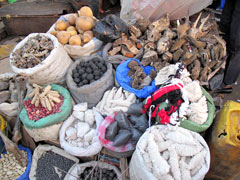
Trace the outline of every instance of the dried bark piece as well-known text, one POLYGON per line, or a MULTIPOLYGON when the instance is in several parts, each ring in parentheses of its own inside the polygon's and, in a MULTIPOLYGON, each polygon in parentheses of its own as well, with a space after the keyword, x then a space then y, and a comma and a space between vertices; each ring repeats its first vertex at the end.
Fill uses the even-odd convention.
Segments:
POLYGON ((115 47, 111 50, 108 52, 109 56, 111 56, 115 55, 121 51, 121 46, 116 46, 118 47, 115 47))

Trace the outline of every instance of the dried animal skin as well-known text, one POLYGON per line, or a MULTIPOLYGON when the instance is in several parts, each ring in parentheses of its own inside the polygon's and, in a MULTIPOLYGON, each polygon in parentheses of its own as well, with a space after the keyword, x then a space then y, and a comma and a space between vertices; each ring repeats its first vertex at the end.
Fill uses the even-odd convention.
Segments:
POLYGON ((170 155, 169 162, 169 166, 170 164, 172 174, 175 180, 181 180, 181 174, 180 170, 179 165, 178 155, 177 155, 176 151, 173 146, 170 146, 168 149, 170 155))
POLYGON ((203 42, 199 40, 197 40, 190 36, 187 36, 187 38, 193 45, 194 46, 198 48, 202 48, 206 47, 207 43, 205 42, 203 42))
POLYGON ((207 75, 208 73, 209 68, 210 67, 206 66, 202 69, 200 79, 198 79, 202 82, 206 82, 208 77, 207 75))
POLYGON ((194 24, 189 31, 189 36, 192 37, 192 38, 197 40, 197 39, 202 37, 208 33, 206 32, 202 32, 202 29, 204 25, 207 21, 209 17, 209 15, 204 19, 202 23, 199 27, 198 29, 197 27, 198 23, 202 14, 202 12, 201 12, 198 17, 196 21, 195 20, 194 24))
POLYGON ((132 34, 136 36, 136 38, 138 38, 142 36, 142 33, 140 29, 133 25, 129 25, 128 28, 129 28, 130 34, 132 34))
POLYGON ((143 56, 143 57, 140 64, 144 66, 148 66, 149 65, 153 62, 158 61, 158 55, 156 51, 147 51, 143 56))
POLYGON ((176 33, 171 30, 170 28, 166 28, 166 30, 164 32, 163 36, 168 38, 171 39, 175 38, 176 37, 176 33))
POLYGON ((173 60, 175 63, 178 62, 183 53, 183 50, 181 48, 179 49, 173 53, 173 60))
POLYGON ((223 50, 221 52, 221 57, 225 57, 226 55, 226 44, 224 40, 218 36, 214 35, 213 36, 218 42, 222 47, 223 50))
POLYGON ((170 47, 170 41, 168 37, 164 37, 164 36, 160 38, 157 44, 157 51, 159 54, 163 54, 163 53, 168 51, 170 47))
POLYGON ((177 50, 183 46, 183 44, 185 44, 187 42, 185 38, 180 38, 182 39, 177 39, 173 44, 171 47, 170 51, 173 52, 177 50))
POLYGON ((191 76, 193 80, 199 79, 197 78, 199 77, 201 68, 199 67, 201 67, 200 62, 199 60, 195 60, 194 63, 194 68, 192 70, 192 75, 191 76))
POLYGON ((121 51, 121 46, 116 46, 118 47, 115 47, 111 50, 108 52, 109 56, 111 56, 115 55, 121 51))
POLYGON ((167 162, 167 161, 162 158, 158 149, 158 147, 156 143, 154 142, 154 138, 152 134, 149 134, 147 150, 148 150, 149 156, 152 162, 153 166, 153 171, 157 176, 155 177, 161 177, 161 175, 166 174, 168 173, 170 168, 167 162))
POLYGON ((166 52, 162 55, 162 59, 165 61, 170 62, 173 58, 173 54, 168 51, 169 52, 166 52))
POLYGON ((165 29, 169 27, 170 23, 170 20, 167 14, 166 16, 161 18, 156 21, 152 22, 149 26, 150 31, 152 29, 157 29, 160 33, 165 30, 165 29))
POLYGON ((189 16, 187 16, 187 17, 184 24, 180 24, 179 20, 178 22, 177 20, 177 25, 178 39, 180 39, 185 36, 187 31, 190 29, 189 20, 189 16))
POLYGON ((144 41, 144 50, 145 52, 149 51, 157 49, 156 48, 156 46, 154 42, 150 41, 146 41, 145 43, 144 41))

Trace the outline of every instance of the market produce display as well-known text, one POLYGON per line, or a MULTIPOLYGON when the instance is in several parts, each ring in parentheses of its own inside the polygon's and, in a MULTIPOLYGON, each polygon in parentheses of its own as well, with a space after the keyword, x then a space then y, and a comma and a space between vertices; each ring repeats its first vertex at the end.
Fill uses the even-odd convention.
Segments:
MULTIPOLYGON (((1 154, 0 163, 0 169, 1 169, 0 173, 0 177, 3 177, 7 179, 16 179, 20 177, 25 171, 26 170, 26 166, 24 167, 22 167, 16 159, 15 155, 12 153, 7 152, 6 154, 1 154)), ((27 152, 22 150, 22 153, 24 153, 24 156, 27 157, 27 152)))
POLYGON ((73 155, 81 157, 84 156, 91 156, 96 154, 100 151, 102 147, 98 139, 97 134, 96 120, 95 119, 94 112, 92 109, 88 109, 88 104, 86 103, 81 103, 74 106, 72 116, 69 117, 63 124, 59 133, 60 135, 60 144, 63 149, 67 152, 73 155))
POLYGON ((198 180, 203 179, 209 168, 210 162, 210 154, 209 149, 206 143, 200 135, 198 134, 182 128, 170 127, 164 126, 158 125, 160 126, 154 126, 147 130, 141 138, 137 144, 137 148, 130 163, 130 176, 134 179, 138 179, 137 177, 145 178, 150 179, 162 179, 164 180, 169 179, 181 180, 192 179, 196 179, 198 180), (144 169, 145 172, 140 172, 144 169), (136 168, 139 167, 140 169, 136 168), (145 177, 141 176, 144 175, 145 177))
POLYGON ((124 112, 126 112, 131 104, 136 102, 136 97, 134 93, 131 93, 122 89, 122 87, 119 88, 113 87, 112 90, 109 90, 105 92, 101 101, 97 104, 96 109, 103 115, 109 115, 113 114, 113 113, 121 110, 124 112))
POLYGON ((47 180, 45 179, 54 180, 63 180, 67 171, 68 171, 75 162, 71 160, 57 154, 51 151, 48 151, 38 159, 36 173, 36 179, 39 180, 47 180))
POLYGON ((55 25, 55 30, 51 30, 50 32, 51 34, 56 36, 59 42, 64 45, 67 44, 75 46, 82 46, 92 40, 94 36, 92 31, 91 30, 95 25, 96 20, 90 7, 84 6, 78 12, 78 14, 72 14, 65 20, 58 20, 55 25))
POLYGON ((24 46, 18 49, 12 53, 12 63, 17 67, 23 69, 31 68, 37 65, 46 59, 49 55, 53 49, 54 47, 52 40, 46 36, 42 35, 38 35, 28 39, 24 46))
POLYGON ((97 58, 94 58, 90 61, 84 62, 80 62, 76 67, 76 68, 72 70, 72 76, 73 80, 77 85, 79 87, 89 84, 101 78, 103 75, 107 70, 107 66, 105 62, 106 61, 101 60, 97 58))

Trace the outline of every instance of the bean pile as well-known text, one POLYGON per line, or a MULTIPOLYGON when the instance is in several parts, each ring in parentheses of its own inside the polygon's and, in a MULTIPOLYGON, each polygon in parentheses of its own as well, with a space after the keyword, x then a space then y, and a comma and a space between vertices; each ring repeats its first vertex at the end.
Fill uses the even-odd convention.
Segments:
POLYGON ((101 78, 103 74, 107 71, 107 66, 105 62, 106 61, 100 60, 97 58, 95 58, 90 61, 86 62, 80 62, 72 72, 72 77, 75 83, 76 83, 78 87, 89 84, 101 78))
POLYGON ((42 106, 41 102, 37 108, 35 105, 31 103, 32 99, 26 100, 24 102, 24 107, 25 107, 28 114, 29 119, 34 121, 38 121, 40 119, 50 115, 53 114, 60 112, 61 112, 60 107, 62 106, 64 99, 63 95, 58 98, 61 100, 60 103, 55 103, 54 106, 53 105, 51 112, 46 106, 46 108, 42 106))
MULTIPOLYGON (((0 178, 3 179, 16 179, 18 178, 25 172, 26 168, 21 166, 16 159, 15 155, 11 153, 7 152, 6 154, 1 154, 0 165, 0 178)), ((23 150, 25 157, 27 157, 27 152, 23 150)))
POLYGON ((49 37, 42 35, 38 35, 28 39, 24 46, 18 49, 12 53, 12 61, 15 66, 22 69, 31 68, 37 65, 47 58, 54 47, 53 43, 49 37))
POLYGON ((119 179, 117 178, 117 174, 112 170, 106 169, 101 169, 96 167, 93 171, 93 167, 87 167, 80 176, 79 180, 101 180, 99 179, 104 180, 115 180, 119 179))
POLYGON ((63 180, 66 175, 65 171, 66 172, 68 172, 68 170, 72 167, 75 162, 71 160, 57 154, 51 151, 49 151, 42 155, 41 157, 38 161, 37 165, 36 174, 36 179, 39 180, 63 180))

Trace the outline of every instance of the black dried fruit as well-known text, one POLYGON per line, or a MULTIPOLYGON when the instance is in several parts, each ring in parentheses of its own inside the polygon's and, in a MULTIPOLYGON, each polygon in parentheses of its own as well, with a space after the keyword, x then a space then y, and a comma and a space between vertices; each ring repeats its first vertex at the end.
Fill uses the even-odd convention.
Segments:
POLYGON ((83 84, 87 84, 88 82, 87 78, 86 80, 85 78, 82 82, 83 84))
POLYGON ((72 74, 77 73, 77 70, 75 68, 73 71, 72 69, 72 74))
POLYGON ((74 78, 78 78, 79 77, 79 73, 74 73, 73 76, 74 78))
POLYGON ((92 73, 92 69, 91 68, 87 68, 86 71, 88 73, 92 73))
POLYGON ((87 78, 87 74, 85 73, 83 74, 82 75, 82 79, 83 79, 87 78))
POLYGON ((87 77, 88 80, 92 80, 93 79, 93 75, 92 74, 88 74, 87 77))
POLYGON ((80 79, 78 78, 74 78, 74 82, 77 83, 81 82, 80 81, 80 79))
POLYGON ((96 70, 95 70, 93 74, 96 76, 99 76, 100 75, 100 71, 96 70))
POLYGON ((84 73, 84 70, 83 69, 79 69, 78 72, 80 75, 84 73))
POLYGON ((103 65, 101 69, 104 73, 105 72, 107 68, 104 66, 103 65))

